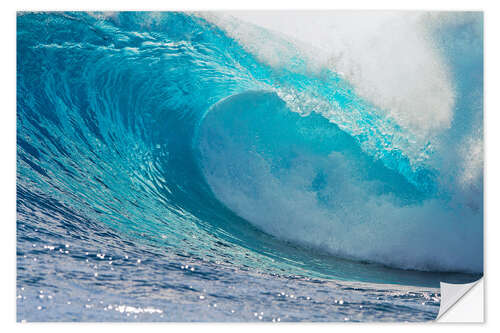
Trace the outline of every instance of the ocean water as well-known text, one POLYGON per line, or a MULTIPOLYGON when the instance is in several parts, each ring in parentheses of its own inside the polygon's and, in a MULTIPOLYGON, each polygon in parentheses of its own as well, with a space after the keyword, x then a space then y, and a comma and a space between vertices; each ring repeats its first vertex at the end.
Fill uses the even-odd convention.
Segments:
POLYGON ((478 279, 483 273, 483 48, 482 13, 376 12, 239 12, 232 13, 134 12, 88 13, 76 12, 22 13, 17 15, 17 321, 426 321, 436 318, 440 302, 439 282, 464 283, 478 279))

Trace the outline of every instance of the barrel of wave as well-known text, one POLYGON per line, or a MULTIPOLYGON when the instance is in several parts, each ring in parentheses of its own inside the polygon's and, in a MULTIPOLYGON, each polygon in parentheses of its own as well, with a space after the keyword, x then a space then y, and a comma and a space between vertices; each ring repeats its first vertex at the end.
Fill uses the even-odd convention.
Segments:
POLYGON ((314 113, 305 117, 290 111, 282 100, 273 92, 261 91, 248 91, 224 99, 212 106, 200 123, 195 140, 196 152, 199 166, 214 195, 231 210, 265 232, 284 240, 342 257, 380 263, 397 268, 438 271, 482 272, 482 236, 478 213, 467 207, 456 203, 444 193, 428 193, 412 184, 403 176, 362 151, 354 139, 322 116, 314 113))

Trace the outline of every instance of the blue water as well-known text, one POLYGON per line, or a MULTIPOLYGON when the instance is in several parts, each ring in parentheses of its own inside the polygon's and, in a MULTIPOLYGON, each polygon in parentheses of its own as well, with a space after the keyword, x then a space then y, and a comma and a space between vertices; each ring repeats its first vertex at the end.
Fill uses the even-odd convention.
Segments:
MULTIPOLYGON (((18 13, 17 27, 17 321, 423 321, 435 319, 440 304, 439 282, 470 282, 482 275, 482 162, 480 176, 459 187, 462 142, 479 130, 474 120, 482 118, 482 62, 482 35, 475 48, 462 40, 483 25, 481 15, 471 14, 472 20, 436 29, 434 37, 450 67, 455 91, 454 117, 450 127, 432 136, 420 136, 401 125, 374 102, 362 97, 350 82, 329 68, 312 73, 299 51, 287 63, 276 66, 266 63, 223 29, 200 15, 189 13, 18 13)), ((284 48, 293 49, 293 43, 264 29, 258 31, 284 48)))

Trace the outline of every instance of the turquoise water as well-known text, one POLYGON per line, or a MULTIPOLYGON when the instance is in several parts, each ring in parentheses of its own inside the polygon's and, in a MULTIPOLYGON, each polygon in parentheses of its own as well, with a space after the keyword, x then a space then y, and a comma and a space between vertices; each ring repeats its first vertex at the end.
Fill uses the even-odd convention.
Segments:
POLYGON ((482 162, 480 176, 462 185, 462 143, 479 130, 474 119, 482 117, 482 33, 479 50, 462 41, 483 24, 481 15, 474 14, 462 24, 443 25, 433 35, 450 67, 455 95, 454 118, 447 129, 425 136, 403 126, 375 102, 361 96, 354 85, 332 69, 309 70, 308 60, 288 39, 259 28, 257 32, 293 54, 286 62, 276 66, 261 59, 227 31, 197 13, 60 13, 19 13, 17 19, 17 310, 19 321, 253 321, 421 321, 434 319, 439 309, 439 281, 468 282, 482 275, 482 162))

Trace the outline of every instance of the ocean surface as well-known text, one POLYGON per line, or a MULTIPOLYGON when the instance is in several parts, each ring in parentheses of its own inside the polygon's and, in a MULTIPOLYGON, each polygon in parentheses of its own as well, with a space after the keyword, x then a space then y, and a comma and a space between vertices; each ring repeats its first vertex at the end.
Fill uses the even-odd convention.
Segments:
POLYGON ((482 13, 368 12, 241 12, 230 13, 136 12, 86 13, 78 12, 24 13, 17 14, 17 321, 428 321, 436 318, 440 302, 439 282, 464 283, 478 279, 483 273, 483 22, 482 13))

